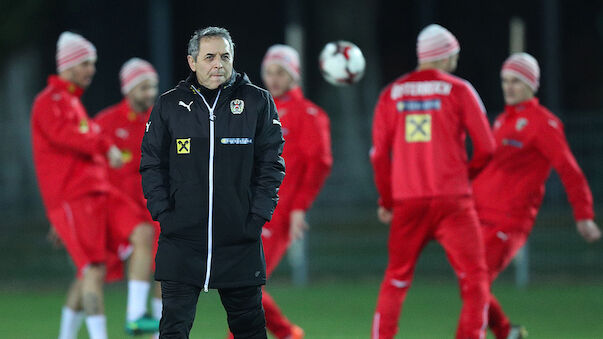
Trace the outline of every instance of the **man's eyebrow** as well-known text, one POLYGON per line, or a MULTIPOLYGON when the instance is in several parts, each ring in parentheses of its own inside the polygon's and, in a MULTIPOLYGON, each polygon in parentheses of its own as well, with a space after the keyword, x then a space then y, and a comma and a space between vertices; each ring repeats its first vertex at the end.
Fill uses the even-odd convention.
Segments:
POLYGON ((228 55, 229 57, 230 53, 229 52, 221 53, 223 54, 219 53, 209 53, 209 52, 204 55, 206 56, 214 56, 219 54, 225 56, 223 55, 228 55))

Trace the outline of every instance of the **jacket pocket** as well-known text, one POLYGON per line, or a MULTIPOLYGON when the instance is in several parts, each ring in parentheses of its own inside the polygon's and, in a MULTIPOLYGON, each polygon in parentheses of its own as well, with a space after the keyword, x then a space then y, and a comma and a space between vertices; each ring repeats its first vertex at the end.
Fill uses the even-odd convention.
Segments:
POLYGON ((246 239, 252 241, 256 241, 260 239, 262 228, 266 222, 266 220, 259 216, 253 213, 249 213, 245 225, 244 235, 246 239))
POLYGON ((165 235, 169 235, 170 233, 170 221, 172 217, 173 213, 173 210, 168 210, 164 212, 159 216, 158 221, 160 225, 161 234, 165 235))
POLYGON ((174 193, 174 208, 169 217, 168 222, 168 230, 170 234, 193 239, 197 239, 203 237, 204 229, 203 225, 207 223, 208 204, 207 203, 207 189, 201 184, 186 184, 177 188, 174 193))

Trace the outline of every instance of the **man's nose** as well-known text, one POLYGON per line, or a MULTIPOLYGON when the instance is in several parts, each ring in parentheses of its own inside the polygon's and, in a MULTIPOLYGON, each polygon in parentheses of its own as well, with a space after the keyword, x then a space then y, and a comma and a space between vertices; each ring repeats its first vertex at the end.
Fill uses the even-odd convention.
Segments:
POLYGON ((223 68, 222 60, 220 58, 216 58, 214 61, 212 66, 215 68, 223 68))

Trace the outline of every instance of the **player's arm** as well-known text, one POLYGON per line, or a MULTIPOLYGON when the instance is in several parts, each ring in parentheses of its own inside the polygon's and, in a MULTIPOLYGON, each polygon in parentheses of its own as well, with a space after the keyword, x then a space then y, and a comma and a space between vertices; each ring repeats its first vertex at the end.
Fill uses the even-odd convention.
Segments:
POLYGON ((536 134, 535 145, 539 150, 550 162, 559 175, 564 186, 570 203, 573 209, 578 231, 588 242, 600 239, 601 234, 597 226, 593 221, 594 216, 593 201, 592 194, 586 179, 567 143, 562 124, 555 120, 547 118, 547 122, 543 122, 536 134))
POLYGON ((66 116, 57 103, 53 102, 43 105, 36 105, 34 109, 36 129, 54 146, 87 155, 106 154, 110 149, 112 145, 109 139, 97 131, 92 126, 93 122, 89 119, 82 120, 78 120, 74 117, 70 118, 66 116))
POLYGON ((122 153, 120 149, 116 146, 117 144, 111 132, 110 134, 112 120, 108 110, 100 111, 93 120, 97 123, 100 128, 100 132, 108 141, 112 145, 107 152, 106 155, 109 161, 110 168, 120 168, 123 164, 122 153))
POLYGON ((263 106, 258 109, 258 118, 254 143, 254 176, 252 177, 251 188, 252 193, 251 214, 260 217, 265 221, 270 220, 278 201, 278 189, 281 184, 285 174, 285 164, 283 158, 281 157, 284 141, 282 134, 281 126, 273 99, 268 93, 264 92, 265 100, 263 106))
POLYGON ((292 210, 308 210, 320 191, 331 170, 333 161, 331 150, 331 144, 329 120, 325 115, 308 115, 303 123, 298 127, 303 128, 302 134, 306 142, 302 154, 305 165, 305 170, 292 203, 292 210))
POLYGON ((323 185, 331 170, 333 161, 331 150, 331 142, 329 120, 325 112, 320 111, 315 115, 306 115, 303 123, 298 127, 302 129, 301 134, 306 141, 307 141, 302 151, 303 161, 306 166, 303 175, 295 192, 292 204, 292 210, 290 214, 290 236, 291 240, 295 240, 303 238, 304 233, 309 227, 305 217, 307 211, 319 193, 323 185))
POLYGON ((170 145, 172 139, 168 129, 166 112, 162 111, 162 97, 160 97, 157 104, 154 107, 147 123, 141 146, 141 158, 140 171, 142 178, 142 186, 145 198, 147 199, 147 206, 153 219, 160 221, 168 214, 171 208, 170 203, 169 166, 169 159, 170 145))
POLYGON ((473 151, 472 158, 468 165, 469 177, 473 178, 484 168, 491 158, 495 149, 495 141, 487 119, 485 109, 480 97, 470 83, 466 82, 467 87, 459 92, 461 103, 463 120, 469 134, 473 147, 473 151))
POLYGON ((373 145, 370 151, 370 158, 374 173, 374 178, 379 196, 379 206, 387 210, 391 210, 393 206, 391 183, 391 169, 392 165, 391 161, 392 145, 394 134, 395 123, 391 117, 391 108, 387 104, 389 101, 387 97, 390 91, 385 90, 381 94, 375 109, 373 121, 372 136, 373 145))

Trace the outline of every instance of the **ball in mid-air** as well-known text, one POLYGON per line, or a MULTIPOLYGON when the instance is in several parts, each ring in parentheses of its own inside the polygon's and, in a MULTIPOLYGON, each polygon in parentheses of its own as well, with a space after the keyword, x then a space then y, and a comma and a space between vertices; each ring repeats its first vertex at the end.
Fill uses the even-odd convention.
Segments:
POLYGON ((341 40, 327 43, 324 47, 319 58, 319 66, 322 74, 326 81, 334 85, 339 86, 349 85, 358 82, 362 77, 364 73, 366 64, 362 51, 353 43, 341 40))

